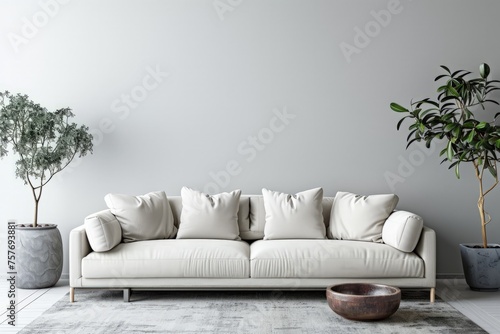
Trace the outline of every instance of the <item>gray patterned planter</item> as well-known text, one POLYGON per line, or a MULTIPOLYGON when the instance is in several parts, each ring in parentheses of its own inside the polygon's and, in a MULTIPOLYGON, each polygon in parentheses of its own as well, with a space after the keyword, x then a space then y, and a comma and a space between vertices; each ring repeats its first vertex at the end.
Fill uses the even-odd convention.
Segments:
POLYGON ((45 288, 53 286, 59 280, 62 271, 63 257, 63 251, 61 235, 55 224, 45 224, 34 228, 28 225, 16 225, 16 268, 17 274, 16 285, 18 288, 31 289, 45 288))
POLYGON ((464 273, 465 278, 467 283, 472 290, 481 291, 497 291, 500 287, 500 245, 496 244, 487 245, 492 248, 473 247, 479 245, 469 244, 460 244, 460 248, 464 273))

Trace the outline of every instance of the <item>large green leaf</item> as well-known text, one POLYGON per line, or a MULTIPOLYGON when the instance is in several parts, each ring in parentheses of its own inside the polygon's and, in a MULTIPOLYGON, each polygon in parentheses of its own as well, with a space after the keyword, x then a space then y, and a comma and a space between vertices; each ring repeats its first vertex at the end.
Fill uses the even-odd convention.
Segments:
POLYGON ((447 88, 447 92, 453 96, 458 97, 461 95, 458 92, 453 86, 449 85, 447 88))
POLYGON ((497 172, 495 168, 491 166, 488 166, 488 170, 493 177, 497 177, 497 172))
POLYGON ((447 145, 447 159, 450 161, 452 161, 453 158, 455 153, 453 147, 453 145, 451 141, 449 141, 447 145))
POLYGON ((444 65, 440 65, 441 69, 442 68, 450 74, 451 74, 451 72, 448 67, 444 65))
POLYGON ((433 138, 429 138, 427 139, 425 144, 426 148, 430 148, 432 140, 433 140, 433 138))
POLYGON ((406 116, 404 117, 398 121, 397 126, 397 130, 400 130, 400 127, 402 123, 406 118, 410 117, 411 116, 406 116))
POLYGON ((464 78, 462 77, 468 74, 470 74, 470 72, 463 70, 458 70, 454 72, 450 75, 453 77, 464 78), (463 74, 459 76, 458 74, 463 73, 461 72, 465 72, 463 74))
POLYGON ((446 74, 443 74, 438 76, 433 80, 436 81, 437 81, 441 79, 450 76, 446 74))
POLYGON ((455 137, 457 137, 457 138, 461 136, 461 128, 460 126, 456 126, 452 131, 452 135, 455 137))
POLYGON ((407 149, 412 143, 416 141, 420 141, 422 139, 418 138, 415 138, 411 140, 407 143, 406 148, 407 149))
POLYGON ((474 128, 476 123, 476 121, 474 120, 469 119, 465 121, 464 120, 463 127, 466 128, 474 128))
POLYGON ((471 143, 473 141, 476 134, 475 128, 474 130, 473 128, 467 136, 465 140, 466 142, 471 143))
POLYGON ((490 68, 488 64, 484 63, 482 64, 481 64, 479 68, 480 76, 484 79, 486 79, 488 76, 490 72, 490 68))
POLYGON ((480 123, 476 125, 476 129, 482 129, 486 128, 489 124, 486 122, 480 122, 480 123))
POLYGON ((408 112, 410 111, 406 108, 396 103, 392 102, 390 105, 390 107, 393 111, 398 112, 408 112))
POLYGON ((415 131, 416 133, 418 129, 415 129, 413 130, 409 133, 407 137, 407 141, 410 141, 410 139, 415 133, 415 131))
POLYGON ((472 73, 469 71, 463 71, 465 72, 461 74, 457 77, 460 78, 462 78, 467 75, 472 73))
POLYGON ((419 114, 422 110, 421 108, 417 108, 413 110, 414 111, 410 113, 413 114, 414 117, 419 118, 419 114))
POLYGON ((455 166, 455 174, 458 179, 460 179, 460 177, 459 164, 458 164, 456 165, 455 166))
POLYGON ((443 97, 440 101, 443 103, 450 100, 458 100, 457 96, 450 95, 443 97))
POLYGON ((443 85, 439 87, 438 87, 436 91, 439 92, 441 92, 446 91, 448 86, 447 85, 443 85))
POLYGON ((486 89, 485 88, 485 93, 487 94, 491 93, 491 92, 496 90, 500 90, 500 88, 496 87, 490 87, 486 89))
POLYGON ((451 124, 447 124, 444 129, 445 132, 449 132, 453 130, 453 129, 457 127, 457 124, 453 123, 449 123, 451 124))
POLYGON ((498 105, 500 104, 500 103, 494 100, 488 99, 483 102, 486 102, 492 103, 498 105))

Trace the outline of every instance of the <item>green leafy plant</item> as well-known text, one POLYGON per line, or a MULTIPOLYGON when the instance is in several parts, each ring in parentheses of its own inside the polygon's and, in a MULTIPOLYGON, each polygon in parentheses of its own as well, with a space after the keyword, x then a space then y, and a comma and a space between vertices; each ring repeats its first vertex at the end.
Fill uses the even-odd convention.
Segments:
POLYGON ((451 71, 448 67, 441 65, 445 73, 436 77, 435 81, 443 82, 437 90, 437 101, 427 98, 411 103, 408 109, 394 102, 390 104, 391 109, 396 112, 406 114, 397 124, 398 131, 403 123, 407 118, 411 123, 407 140, 407 149, 412 143, 423 141, 428 149, 433 141, 446 145, 439 154, 445 157, 441 163, 450 161, 449 169, 454 169, 457 178, 460 178, 460 165, 467 162, 472 163, 479 186, 479 198, 477 203, 481 222, 482 243, 484 248, 488 248, 486 226, 491 220, 491 216, 484 210, 485 196, 491 192, 499 183, 497 168, 498 156, 500 149, 500 127, 496 124, 496 120, 500 113, 492 114, 485 108, 489 104, 500 104, 496 101, 488 98, 491 92, 500 89, 497 85, 500 81, 496 80, 488 80, 491 68, 486 64, 481 64, 479 68, 479 78, 467 79, 471 72, 465 70, 451 71), (484 184, 485 171, 494 178, 487 189, 484 184), (475 114, 478 110, 483 112, 480 116, 484 121, 477 119, 475 114))
POLYGON ((38 212, 39 202, 45 185, 58 173, 68 166, 77 155, 80 157, 85 156, 88 152, 92 153, 92 136, 88 132, 88 127, 70 123, 70 118, 74 116, 70 108, 64 108, 51 112, 30 100, 28 96, 19 94, 13 95, 6 91, 0 94, 0 157, 7 156, 9 146, 18 157, 16 164, 16 176, 20 178, 31 187, 32 192, 35 203, 35 207, 33 227, 38 226, 38 212))

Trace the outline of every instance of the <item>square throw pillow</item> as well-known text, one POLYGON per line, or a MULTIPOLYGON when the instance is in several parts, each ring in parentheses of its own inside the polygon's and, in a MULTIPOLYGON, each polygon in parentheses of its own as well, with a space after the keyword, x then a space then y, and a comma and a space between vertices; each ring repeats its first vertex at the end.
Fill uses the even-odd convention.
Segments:
POLYGON ((106 194, 105 201, 108 207, 116 217, 122 228, 123 242, 131 242, 143 240, 147 240, 171 238, 175 236, 177 229, 174 225, 173 215, 165 192, 152 192, 147 194, 138 196, 133 196, 121 194, 106 194))
POLYGON ((238 214, 241 190, 237 190, 214 195, 210 195, 185 187, 181 188, 182 208, 179 227, 177 235, 177 239, 219 239, 240 240, 238 222, 238 214))
POLYGON ((323 219, 322 209, 323 188, 316 188, 292 195, 264 189, 262 189, 265 211, 264 240, 283 239, 325 239, 326 228, 323 219))
POLYGON ((363 196, 347 192, 337 192, 332 207, 330 222, 330 231, 334 239, 367 241, 376 242, 382 242, 382 232, 384 223, 395 208, 399 199, 395 194, 387 194, 363 196))

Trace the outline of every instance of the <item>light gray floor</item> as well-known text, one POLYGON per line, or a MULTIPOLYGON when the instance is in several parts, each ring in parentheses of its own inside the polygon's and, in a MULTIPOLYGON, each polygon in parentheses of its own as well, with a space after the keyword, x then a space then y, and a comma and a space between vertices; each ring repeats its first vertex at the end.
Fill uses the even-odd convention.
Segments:
POLYGON ((450 304, 456 309, 469 318, 484 329, 490 333, 500 333, 500 291, 494 292, 479 292, 470 290, 464 279, 438 279, 437 286, 437 295, 450 304))
MULTIPOLYGON (((446 301, 454 307, 483 328, 490 333, 500 333, 500 292, 476 292, 470 290, 463 279, 438 279, 437 290, 437 295, 446 301)), ((40 315, 68 292, 69 289, 67 281, 61 281, 54 287, 48 289, 30 290, 17 289, 18 299, 17 297, 18 309, 16 328, 8 325, 7 312, 6 310, 9 302, 8 293, 8 283, 3 276, 0 282, 1 317, 0 315, 0 332, 5 334, 16 333, 40 315)))

